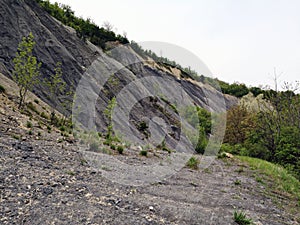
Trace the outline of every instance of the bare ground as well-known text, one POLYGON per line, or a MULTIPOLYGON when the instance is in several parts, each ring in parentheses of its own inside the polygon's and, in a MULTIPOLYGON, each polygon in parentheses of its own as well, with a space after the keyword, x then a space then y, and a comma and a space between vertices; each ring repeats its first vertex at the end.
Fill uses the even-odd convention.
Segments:
MULTIPOLYGON (((37 124, 33 119, 33 135, 29 135, 25 125, 29 118, 13 110, 16 106, 1 94, 0 130, 0 224, 144 224, 235 224, 233 217, 234 211, 243 211, 257 224, 299 224, 296 220, 297 213, 288 211, 289 200, 288 196, 271 193, 267 186, 256 181, 253 170, 236 159, 216 159, 206 170, 192 170, 188 168, 184 168, 171 177, 162 181, 139 187, 118 184, 102 176, 101 171, 96 170, 87 163, 78 148, 78 144, 60 140, 61 136, 59 132, 54 130, 50 134, 45 127, 39 128, 37 124)), ((125 158, 129 161, 144 160, 155 160, 155 156, 151 156, 147 159, 137 155, 127 154, 125 149, 125 158)))

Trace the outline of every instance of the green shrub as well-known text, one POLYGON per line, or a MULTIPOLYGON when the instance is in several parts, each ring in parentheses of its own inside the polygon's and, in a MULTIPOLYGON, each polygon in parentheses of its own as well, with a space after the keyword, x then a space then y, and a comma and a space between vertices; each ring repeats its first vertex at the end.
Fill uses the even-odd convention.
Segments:
POLYGON ((32 128, 33 126, 31 122, 29 121, 27 121, 26 126, 28 128, 32 128))
POLYGON ((111 145, 112 141, 109 139, 108 139, 104 141, 103 144, 109 146, 111 145))
POLYGON ((46 119, 49 119, 49 117, 45 112, 41 112, 40 116, 46 119))
POLYGON ((141 150, 139 154, 142 156, 143 156, 147 157, 148 153, 149 152, 145 150, 141 150))
POLYGON ((48 133, 50 133, 52 129, 52 127, 48 125, 47 126, 48 133))
POLYGON ((1 84, 0 86, 0 93, 5 93, 6 90, 5 89, 1 84))
POLYGON ((116 146, 113 144, 111 144, 110 147, 112 150, 116 150, 116 146))
POLYGON ((241 180, 238 180, 238 179, 234 181, 234 184, 237 185, 241 185, 241 180))
POLYGON ((38 99, 34 99, 34 102, 37 104, 39 104, 39 100, 38 99))
POLYGON ((243 212, 239 212, 235 211, 234 214, 234 216, 233 217, 235 222, 240 225, 249 225, 253 224, 253 223, 252 219, 246 217, 246 214, 243 212))
POLYGON ((60 126, 59 130, 63 132, 67 131, 66 130, 66 127, 64 126, 60 126))
POLYGON ((195 157, 194 156, 190 158, 186 164, 186 166, 192 169, 197 170, 198 168, 199 160, 195 157))
POLYGON ((117 152, 118 150, 119 154, 123 154, 124 148, 124 147, 120 145, 117 147, 117 152))
POLYGON ((138 126, 138 130, 143 132, 144 131, 148 128, 148 126, 146 122, 145 121, 141 121, 143 122, 140 122, 138 126))

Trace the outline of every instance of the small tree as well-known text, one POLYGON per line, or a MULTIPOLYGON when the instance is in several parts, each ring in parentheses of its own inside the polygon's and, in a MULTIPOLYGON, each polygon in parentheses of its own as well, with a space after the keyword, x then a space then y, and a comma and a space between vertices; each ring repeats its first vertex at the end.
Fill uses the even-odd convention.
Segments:
POLYGON ((113 134, 112 123, 112 114, 117 102, 116 103, 116 99, 114 96, 108 103, 107 107, 104 111, 104 115, 107 117, 108 121, 108 127, 107 134, 107 138, 111 138, 113 134))
POLYGON ((14 66, 13 76, 13 80, 16 82, 19 87, 19 95, 20 99, 18 108, 22 108, 28 91, 31 91, 34 85, 38 83, 38 76, 40 75, 39 70, 41 66, 41 63, 38 63, 36 58, 32 54, 34 46, 35 46, 34 37, 31 32, 27 37, 23 37, 21 42, 19 43, 18 50, 16 56, 13 60, 14 66))
MULTIPOLYGON (((55 69, 54 70, 55 73, 50 76, 50 78, 45 81, 46 86, 49 88, 49 98, 53 101, 53 105, 51 115, 51 123, 55 122, 56 115, 55 111, 57 108, 59 101, 58 103, 59 98, 61 101, 60 103, 63 109, 67 108, 69 106, 69 102, 68 98, 73 95, 73 92, 68 92, 66 82, 62 79, 63 73, 61 67, 61 62, 58 62, 55 69)), ((66 118, 65 116, 64 121, 65 123, 66 118)))

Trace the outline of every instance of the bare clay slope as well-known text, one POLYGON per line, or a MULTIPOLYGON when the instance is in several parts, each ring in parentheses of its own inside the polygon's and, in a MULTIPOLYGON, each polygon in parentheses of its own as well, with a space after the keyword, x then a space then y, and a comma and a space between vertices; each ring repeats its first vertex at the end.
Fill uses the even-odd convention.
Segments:
MULTIPOLYGON (((215 111, 223 103, 218 99, 209 98, 210 94, 217 96, 221 94, 215 92, 203 85, 184 78, 181 78, 172 73, 143 61, 130 47, 121 46, 117 44, 118 50, 107 55, 99 48, 77 37, 76 32, 72 29, 63 25, 38 6, 34 0, 2 0, 0 7, 0 21, 1 25, 0 36, 0 72, 9 77, 13 69, 12 60, 22 37, 27 35, 31 31, 36 39, 36 47, 33 54, 43 63, 41 71, 42 77, 47 77, 52 73, 56 62, 62 62, 63 74, 63 78, 71 88, 75 91, 82 78, 91 78, 92 88, 91 95, 98 95, 96 110, 96 123, 100 131, 105 131, 107 122, 101 112, 106 106, 108 101, 113 95, 117 95, 121 90, 133 81, 148 76, 159 77, 163 78, 168 87, 167 82, 175 84, 189 95, 193 101, 193 104, 215 111), (118 84, 109 83, 108 78, 114 74, 118 84), (93 82, 96 77, 98 82, 93 82)), ((133 124, 137 124, 145 114, 153 115, 157 114, 157 105, 152 104, 147 99, 140 103, 141 107, 136 107, 136 111, 131 113, 133 124), (141 112, 146 108, 150 112, 141 112)), ((48 99, 46 88, 40 85, 33 90, 36 94, 51 105, 54 105, 54 99, 48 99)), ((237 103, 237 99, 229 96, 225 96, 225 101, 227 108, 237 103)), ((167 121, 176 121, 176 115, 172 111, 164 116, 167 121)), ((151 81, 148 87, 138 85, 137 90, 149 90, 149 86, 154 85, 151 81)), ((178 89, 170 88, 169 96, 173 96, 178 89)), ((133 96, 132 102, 138 102, 137 96, 133 96)), ((158 99, 158 105, 163 105, 162 99, 158 99)), ((174 138, 170 136, 170 142, 174 142, 174 138)), ((170 126, 173 122, 169 122, 169 132, 170 126)))

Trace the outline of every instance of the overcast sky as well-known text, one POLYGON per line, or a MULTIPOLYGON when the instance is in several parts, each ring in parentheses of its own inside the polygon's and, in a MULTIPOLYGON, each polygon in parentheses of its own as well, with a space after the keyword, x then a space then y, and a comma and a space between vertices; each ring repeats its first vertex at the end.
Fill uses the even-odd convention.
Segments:
MULTIPOLYGON (((126 32, 129 40, 133 40, 137 42, 156 41, 171 43, 186 49, 194 54, 204 62, 215 77, 228 82, 236 81, 250 85, 273 85, 273 69, 276 68, 278 74, 282 73, 279 81, 291 81, 300 80, 300 0, 294 0, 163 0, 125 0, 121 1, 95 0, 57 0, 57 2, 70 5, 77 16, 90 17, 97 25, 102 25, 104 21, 108 21, 117 29, 117 33, 126 32)), ((170 56, 162 50, 162 55, 176 59, 170 56)))

